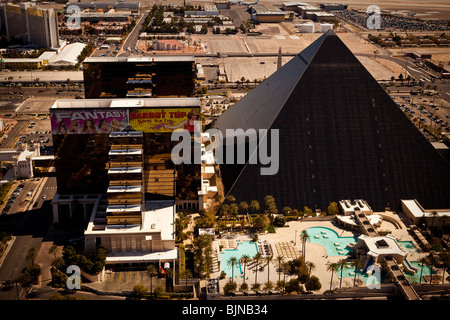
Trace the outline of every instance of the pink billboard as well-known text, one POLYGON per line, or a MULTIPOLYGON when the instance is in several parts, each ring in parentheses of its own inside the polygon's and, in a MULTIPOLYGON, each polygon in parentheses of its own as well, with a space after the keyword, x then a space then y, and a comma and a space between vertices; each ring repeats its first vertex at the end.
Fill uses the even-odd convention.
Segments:
POLYGON ((75 110, 51 110, 51 118, 52 134, 95 134, 108 133, 114 131, 122 131, 128 124, 128 111, 124 109, 107 110, 103 109, 79 109, 75 110))

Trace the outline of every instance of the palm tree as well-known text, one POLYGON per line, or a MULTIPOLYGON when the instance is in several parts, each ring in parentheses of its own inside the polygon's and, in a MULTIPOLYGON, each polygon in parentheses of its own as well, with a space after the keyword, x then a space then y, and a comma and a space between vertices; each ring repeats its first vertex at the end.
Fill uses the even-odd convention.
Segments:
POLYGON ((258 201, 256 200, 252 200, 250 203, 250 209, 251 209, 253 213, 255 213, 260 210, 260 206, 258 201))
POLYGON ((332 263, 327 266, 327 271, 330 271, 332 275, 331 276, 330 287, 330 291, 332 291, 332 283, 334 272, 337 272, 339 268, 339 265, 336 263, 332 263))
MULTIPOLYGON (((168 267, 165 271, 166 281, 166 286, 167 284, 167 279, 173 279, 173 269, 169 268, 168 267)), ((173 285, 172 281, 170 282, 169 282, 170 284, 170 288, 172 292, 173 290, 173 285)))
POLYGON ((316 265, 312 262, 308 261, 307 263, 306 261, 306 266, 307 266, 309 270, 309 274, 307 275, 311 276, 311 272, 316 270, 316 265))
POLYGON ((421 282, 422 275, 423 271, 423 268, 424 264, 428 264, 428 260, 424 257, 423 257, 419 259, 419 261, 421 264, 421 270, 419 280, 419 285, 421 282))
POLYGON ((50 248, 48 252, 48 253, 53 255, 54 259, 56 259, 58 254, 59 254, 59 250, 57 246, 54 243, 50 248))
POLYGON ((276 261, 277 259, 278 264, 278 268, 277 271, 279 274, 279 280, 277 281, 281 281, 280 280, 282 269, 282 263, 284 258, 281 256, 277 256, 276 261))
POLYGON ((265 260, 267 264, 268 276, 267 282, 270 282, 269 277, 270 276, 269 271, 269 267, 270 263, 273 259, 273 257, 271 254, 270 256, 266 256, 265 260))
POLYGON ((228 266, 231 267, 232 271, 232 282, 233 284, 234 276, 234 266, 238 263, 238 259, 235 257, 230 257, 227 262, 228 266))
POLYGON ((249 255, 244 254, 244 255, 241 256, 240 261, 242 265, 243 263, 244 267, 244 282, 245 284, 246 272, 246 266, 248 262, 250 262, 251 259, 249 255))
POLYGON ((340 283, 340 287, 341 289, 342 282, 342 278, 344 267, 345 267, 347 263, 344 259, 340 259, 337 263, 341 271, 340 283))
POLYGON ((253 259, 256 263, 255 272, 255 286, 257 282, 257 275, 259 267, 259 265, 261 258, 262 258, 260 253, 258 252, 253 258, 253 259))
POLYGON ((307 242, 310 238, 306 230, 303 230, 300 235, 300 237, 302 241, 302 251, 303 257, 305 260, 305 254, 306 244, 306 240, 307 242))
POLYGON ((34 263, 38 253, 37 249, 34 247, 30 247, 28 251, 25 259, 30 261, 32 266, 34 266, 35 263, 34 263))
POLYGON ((434 221, 436 216, 438 216, 438 213, 436 211, 432 211, 430 214, 432 217, 432 221, 431 226, 434 227, 434 221))
POLYGON ((290 270, 290 266, 289 262, 283 262, 282 265, 281 270, 282 268, 283 276, 283 281, 284 291, 286 291, 285 286, 286 288, 286 279, 285 279, 287 274, 289 274, 290 270))
POLYGON ((362 266, 362 264, 360 260, 358 259, 356 259, 352 261, 352 265, 355 269, 354 286, 355 288, 356 284, 356 279, 358 271, 362 266))
MULTIPOLYGON (((187 282, 189 281, 186 281, 192 277, 192 274, 190 270, 189 269, 185 269, 182 274, 182 276, 185 280, 186 288, 187 286, 187 282)), ((186 299, 188 299, 188 296, 186 296, 186 299)))
POLYGON ((152 264, 150 264, 147 268, 145 272, 145 273, 150 279, 151 285, 150 290, 151 294, 153 294, 152 277, 156 276, 158 273, 156 267, 152 264))

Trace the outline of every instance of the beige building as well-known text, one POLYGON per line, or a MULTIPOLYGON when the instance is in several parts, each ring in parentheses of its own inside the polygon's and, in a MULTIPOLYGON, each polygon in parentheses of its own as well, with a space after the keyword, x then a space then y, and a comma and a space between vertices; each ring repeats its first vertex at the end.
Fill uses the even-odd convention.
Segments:
POLYGON ((450 224, 450 209, 424 209, 417 200, 413 199, 411 200, 401 200, 403 213, 409 218, 412 223, 417 225, 420 219, 425 219, 427 224, 430 226, 446 226, 450 224), (437 212, 434 215, 433 212, 437 212))

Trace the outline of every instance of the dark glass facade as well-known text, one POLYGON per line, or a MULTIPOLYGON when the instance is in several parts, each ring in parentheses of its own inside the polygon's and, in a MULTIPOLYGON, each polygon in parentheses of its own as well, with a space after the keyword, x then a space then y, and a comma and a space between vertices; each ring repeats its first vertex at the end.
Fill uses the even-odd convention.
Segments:
POLYGON ((140 61, 119 58, 117 59, 87 58, 83 64, 83 71, 85 91, 85 98, 105 98, 160 97, 193 97, 195 82, 195 63, 193 59, 167 60, 160 61, 156 58, 152 60, 151 58, 140 61))
MULTIPOLYGON (((109 152, 114 149, 132 148, 137 142, 133 138, 117 141, 111 138, 109 132, 99 134, 53 134, 53 139, 56 160, 55 162, 58 192, 62 194, 101 194, 106 193, 111 180, 119 181, 125 178, 119 174, 108 174, 108 170, 112 163, 128 163, 131 168, 135 162, 140 161, 140 157, 132 154, 116 155, 109 152)), ((143 151, 143 171, 142 175, 145 199, 162 199, 193 200, 198 199, 198 192, 201 181, 201 168, 200 164, 176 165, 171 160, 171 151, 178 142, 171 141, 171 133, 163 133, 145 132, 139 146, 143 151)), ((58 112, 65 111, 58 108, 58 112)), ((126 177, 132 177, 128 173, 126 177)), ((133 181, 137 177, 133 176, 133 181)))

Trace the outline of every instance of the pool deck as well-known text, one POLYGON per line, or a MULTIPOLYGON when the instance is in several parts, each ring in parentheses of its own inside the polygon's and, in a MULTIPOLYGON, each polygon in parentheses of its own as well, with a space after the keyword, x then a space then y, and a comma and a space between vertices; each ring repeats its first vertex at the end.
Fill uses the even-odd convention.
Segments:
MULTIPOLYGON (((302 244, 300 238, 301 232, 311 227, 323 227, 331 229, 337 232, 340 237, 358 237, 360 234, 343 228, 332 221, 292 221, 287 223, 287 227, 277 228, 275 233, 260 234, 258 239, 271 245, 273 253, 273 259, 270 268, 270 281, 276 284, 278 277, 276 270, 276 260, 279 253, 277 249, 281 243, 289 243, 289 246, 301 254, 302 244)), ((306 261, 314 262, 316 269, 311 273, 319 278, 322 288, 316 293, 321 293, 330 288, 331 273, 327 271, 327 267, 330 263, 334 263, 341 259, 347 258, 347 255, 335 256, 328 256, 325 248, 318 244, 306 242, 306 261)), ((393 223, 384 220, 381 225, 377 230, 389 230, 401 241, 412 241, 418 247, 411 235, 408 235, 407 226, 401 221, 402 229, 397 229, 393 223)), ((427 253, 408 253, 407 259, 410 261, 417 261, 427 253)), ((258 281, 261 285, 267 281, 267 266, 262 272, 258 272, 258 281)), ((353 277, 344 277, 342 283, 342 287, 353 286, 353 277)), ((246 274, 247 280, 250 285, 254 283, 255 279, 255 273, 247 270, 246 274)), ((249 235, 236 234, 229 239, 241 240, 250 240, 249 235)), ((333 275, 333 287, 339 287, 339 272, 333 275)), ((215 241, 212 246, 218 246, 221 240, 228 239, 226 236, 215 241)), ((211 275, 211 277, 219 277, 220 271, 211 275)), ((228 279, 223 279, 220 283, 224 285, 228 279)), ((238 278, 236 281, 239 285, 243 280, 238 278)), ((290 280, 287 276, 286 281, 290 280)))

